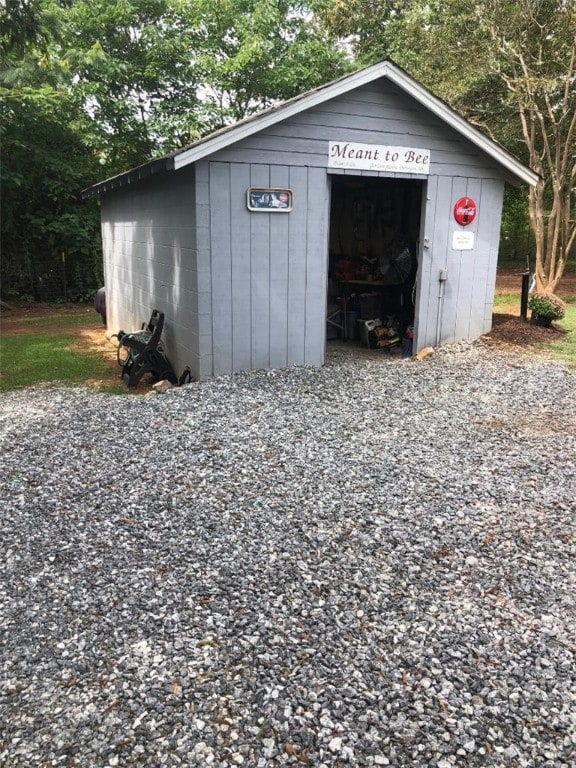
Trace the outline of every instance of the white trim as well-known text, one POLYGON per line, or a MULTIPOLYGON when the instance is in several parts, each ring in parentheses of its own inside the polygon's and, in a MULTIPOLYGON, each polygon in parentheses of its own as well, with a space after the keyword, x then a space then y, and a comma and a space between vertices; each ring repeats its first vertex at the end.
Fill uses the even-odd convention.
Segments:
POLYGON ((302 112, 324 103, 337 96, 348 92, 364 85, 386 74, 386 69, 390 62, 382 62, 347 76, 311 92, 304 96, 293 99, 238 123, 212 137, 193 145, 174 157, 174 164, 175 170, 197 161, 278 123, 302 112))
POLYGON ((540 177, 500 146, 485 136, 468 122, 421 85, 405 73, 393 67, 389 74, 389 79, 417 100, 423 106, 449 124, 465 137, 523 181, 535 187, 540 177))
POLYGON ((219 132, 211 137, 200 141, 174 156, 174 169, 177 170, 249 137, 293 116, 383 77, 387 78, 426 108, 457 131, 520 180, 533 186, 537 184, 539 176, 497 144, 485 136, 429 91, 389 61, 384 61, 358 71, 302 96, 258 114, 219 132))

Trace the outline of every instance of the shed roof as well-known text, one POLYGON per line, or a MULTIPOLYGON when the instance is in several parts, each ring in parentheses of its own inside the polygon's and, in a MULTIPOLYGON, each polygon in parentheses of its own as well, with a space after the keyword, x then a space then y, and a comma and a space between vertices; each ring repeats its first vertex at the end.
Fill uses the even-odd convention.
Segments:
POLYGON ((288 118, 382 78, 388 79, 428 110, 450 126, 496 162, 517 180, 535 186, 540 177, 501 146, 489 138, 390 60, 385 60, 330 82, 216 131, 168 155, 151 161, 85 189, 81 194, 84 199, 113 189, 135 183, 146 177, 159 173, 181 169, 288 118))

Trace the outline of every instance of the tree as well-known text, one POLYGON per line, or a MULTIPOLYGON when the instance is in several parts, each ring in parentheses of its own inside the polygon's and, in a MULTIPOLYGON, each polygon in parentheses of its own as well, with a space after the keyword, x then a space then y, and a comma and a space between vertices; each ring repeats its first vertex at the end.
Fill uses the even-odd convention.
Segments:
POLYGON ((185 3, 190 24, 198 29, 197 65, 203 85, 202 112, 206 125, 215 128, 240 119, 277 101, 289 98, 344 73, 347 63, 342 48, 316 23, 310 4, 288 0, 205 0, 185 3))
POLYGON ((101 267, 96 203, 79 203, 77 196, 81 188, 180 147, 226 123, 319 84, 344 71, 345 56, 316 25, 308 3, 295 0, 4 0, 0 0, 0 95, 2 99, 2 159, 3 287, 49 299, 48 285, 75 272, 75 295, 94 287, 101 267), (66 270, 61 263, 63 252, 66 256, 66 270))
POLYGON ((59 9, 65 39, 58 54, 74 77, 72 92, 84 110, 83 140, 99 154, 106 171, 113 174, 175 149, 227 123, 322 82, 343 71, 343 53, 326 42, 303 4, 289 0, 102 0, 75 0, 59 9))
POLYGON ((367 62, 390 56, 469 119, 482 127, 541 175, 541 183, 529 192, 530 222, 534 237, 537 286, 539 290, 554 291, 574 250, 576 234, 576 222, 574 190, 576 179, 576 4, 571 0, 477 0, 471 5, 451 0, 346 0, 328 0, 322 10, 323 19, 332 31, 348 37, 359 60, 367 62))
POLYGON ((70 92, 82 115, 81 123, 77 127, 87 147, 98 156, 103 172, 109 175, 120 172, 173 149, 198 134, 193 116, 198 103, 197 90, 199 84, 195 67, 196 31, 187 27, 180 11, 181 3, 170 0, 74 0, 66 5, 57 5, 63 32, 56 54, 66 65, 70 74, 70 92))
POLYGON ((49 50, 59 31, 57 21, 41 2, 9 1, 2 8, 0 46, 3 55, 0 71, 2 162, 0 178, 2 185, 2 254, 1 266, 3 290, 40 299, 52 298, 56 295, 81 295, 96 286, 101 261, 97 246, 99 225, 96 205, 79 206, 77 191, 97 178, 98 166, 71 127, 78 115, 67 91, 59 62, 51 60, 49 50))
POLYGON ((536 187, 530 189, 529 209, 536 250, 536 282, 538 291, 554 291, 563 274, 576 239, 576 4, 568 0, 508 0, 504 8, 493 0, 485 0, 477 5, 477 17, 489 35, 493 53, 493 67, 508 90, 508 99, 519 119, 531 167, 542 177, 536 187))

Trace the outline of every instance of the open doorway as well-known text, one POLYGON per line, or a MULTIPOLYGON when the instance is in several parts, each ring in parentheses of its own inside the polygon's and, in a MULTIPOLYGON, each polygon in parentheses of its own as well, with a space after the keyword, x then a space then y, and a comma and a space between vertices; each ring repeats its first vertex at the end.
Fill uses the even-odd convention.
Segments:
POLYGON ((418 263, 420 228, 424 182, 415 180, 333 175, 331 179, 331 199, 330 210, 327 339, 343 339, 370 347, 401 351, 411 347, 415 314, 415 288, 418 263))

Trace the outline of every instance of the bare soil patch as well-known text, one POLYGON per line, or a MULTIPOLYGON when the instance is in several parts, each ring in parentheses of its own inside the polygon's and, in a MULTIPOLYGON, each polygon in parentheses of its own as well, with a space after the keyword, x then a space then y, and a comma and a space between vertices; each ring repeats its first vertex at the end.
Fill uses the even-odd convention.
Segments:
MULTIPOLYGON (((521 289, 523 269, 519 267, 517 270, 513 269, 508 269, 505 271, 499 271, 497 276, 496 293, 511 293, 516 292, 520 293, 521 289)), ((566 272, 557 287, 555 292, 558 294, 565 293, 572 293, 576 292, 576 274, 573 272, 566 272)))
POLYGON ((554 326, 545 328, 532 325, 520 317, 519 309, 499 306, 493 315, 493 326, 491 332, 483 337, 486 342, 495 349, 543 354, 538 345, 551 343, 562 338, 568 331, 554 326))

